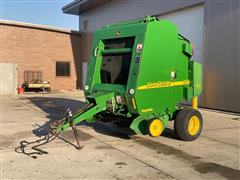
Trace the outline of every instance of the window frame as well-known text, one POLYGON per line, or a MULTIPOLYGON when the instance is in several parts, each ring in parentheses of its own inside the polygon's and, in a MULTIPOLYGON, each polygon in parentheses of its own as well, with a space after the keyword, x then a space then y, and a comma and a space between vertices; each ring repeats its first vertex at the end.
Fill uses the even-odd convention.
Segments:
POLYGON ((55 77, 58 78, 71 78, 71 61, 55 61, 55 77), (69 75, 65 75, 67 76, 63 75, 57 75, 57 63, 68 63, 69 65, 69 75))

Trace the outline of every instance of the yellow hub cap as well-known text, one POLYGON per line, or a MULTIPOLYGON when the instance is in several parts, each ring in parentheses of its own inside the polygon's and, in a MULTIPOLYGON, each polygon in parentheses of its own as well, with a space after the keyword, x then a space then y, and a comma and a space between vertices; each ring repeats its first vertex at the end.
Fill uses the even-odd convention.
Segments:
POLYGON ((154 119, 154 121, 153 119, 149 126, 149 132, 151 136, 156 137, 160 136, 163 131, 164 127, 162 121, 158 119, 154 119))
POLYGON ((197 116, 193 116, 193 118, 192 116, 188 123, 188 133, 193 136, 197 134, 199 130, 200 126, 200 121, 198 117, 197 116))

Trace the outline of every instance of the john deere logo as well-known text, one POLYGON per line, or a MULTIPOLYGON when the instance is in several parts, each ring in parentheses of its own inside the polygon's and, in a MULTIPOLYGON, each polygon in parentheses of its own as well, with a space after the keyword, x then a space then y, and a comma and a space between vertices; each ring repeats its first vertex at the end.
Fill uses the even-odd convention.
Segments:
POLYGON ((190 84, 190 81, 189 80, 185 80, 183 81, 167 81, 159 82, 161 81, 155 82, 150 82, 145 85, 141 86, 140 86, 136 89, 141 90, 148 89, 159 88, 170 87, 177 86, 181 86, 190 84))

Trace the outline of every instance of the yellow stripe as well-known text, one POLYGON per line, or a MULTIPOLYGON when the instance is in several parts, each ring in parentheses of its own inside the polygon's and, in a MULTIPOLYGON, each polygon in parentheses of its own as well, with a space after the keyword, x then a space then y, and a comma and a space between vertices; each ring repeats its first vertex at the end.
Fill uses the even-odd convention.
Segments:
POLYGON ((140 111, 145 112, 149 112, 154 110, 151 108, 147 109, 143 109, 140 111))
POLYGON ((136 105, 135 100, 133 97, 132 100, 133 108, 136 109, 136 105))
POLYGON ((170 81, 156 82, 146 84, 148 85, 139 86, 137 89, 140 90, 148 89, 159 88, 168 87, 179 86, 186 85, 190 84, 190 81, 189 80, 186 80, 182 81, 178 81, 174 82, 170 81))

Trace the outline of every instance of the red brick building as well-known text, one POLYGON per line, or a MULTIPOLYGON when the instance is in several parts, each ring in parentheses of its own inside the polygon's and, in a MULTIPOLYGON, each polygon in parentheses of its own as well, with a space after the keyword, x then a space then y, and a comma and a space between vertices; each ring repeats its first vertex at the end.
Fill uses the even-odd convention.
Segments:
POLYGON ((72 90, 81 87, 82 78, 81 77, 80 46, 80 34, 78 31, 74 31, 58 28, 41 25, 11 21, 1 20, 0 23, 0 38, 1 44, 0 55, 1 59, 0 63, 13 63, 17 65, 17 80, 18 84, 22 84, 24 81, 24 72, 28 71, 41 72, 43 81, 49 81, 51 84, 52 90, 61 90, 59 89, 72 90))

